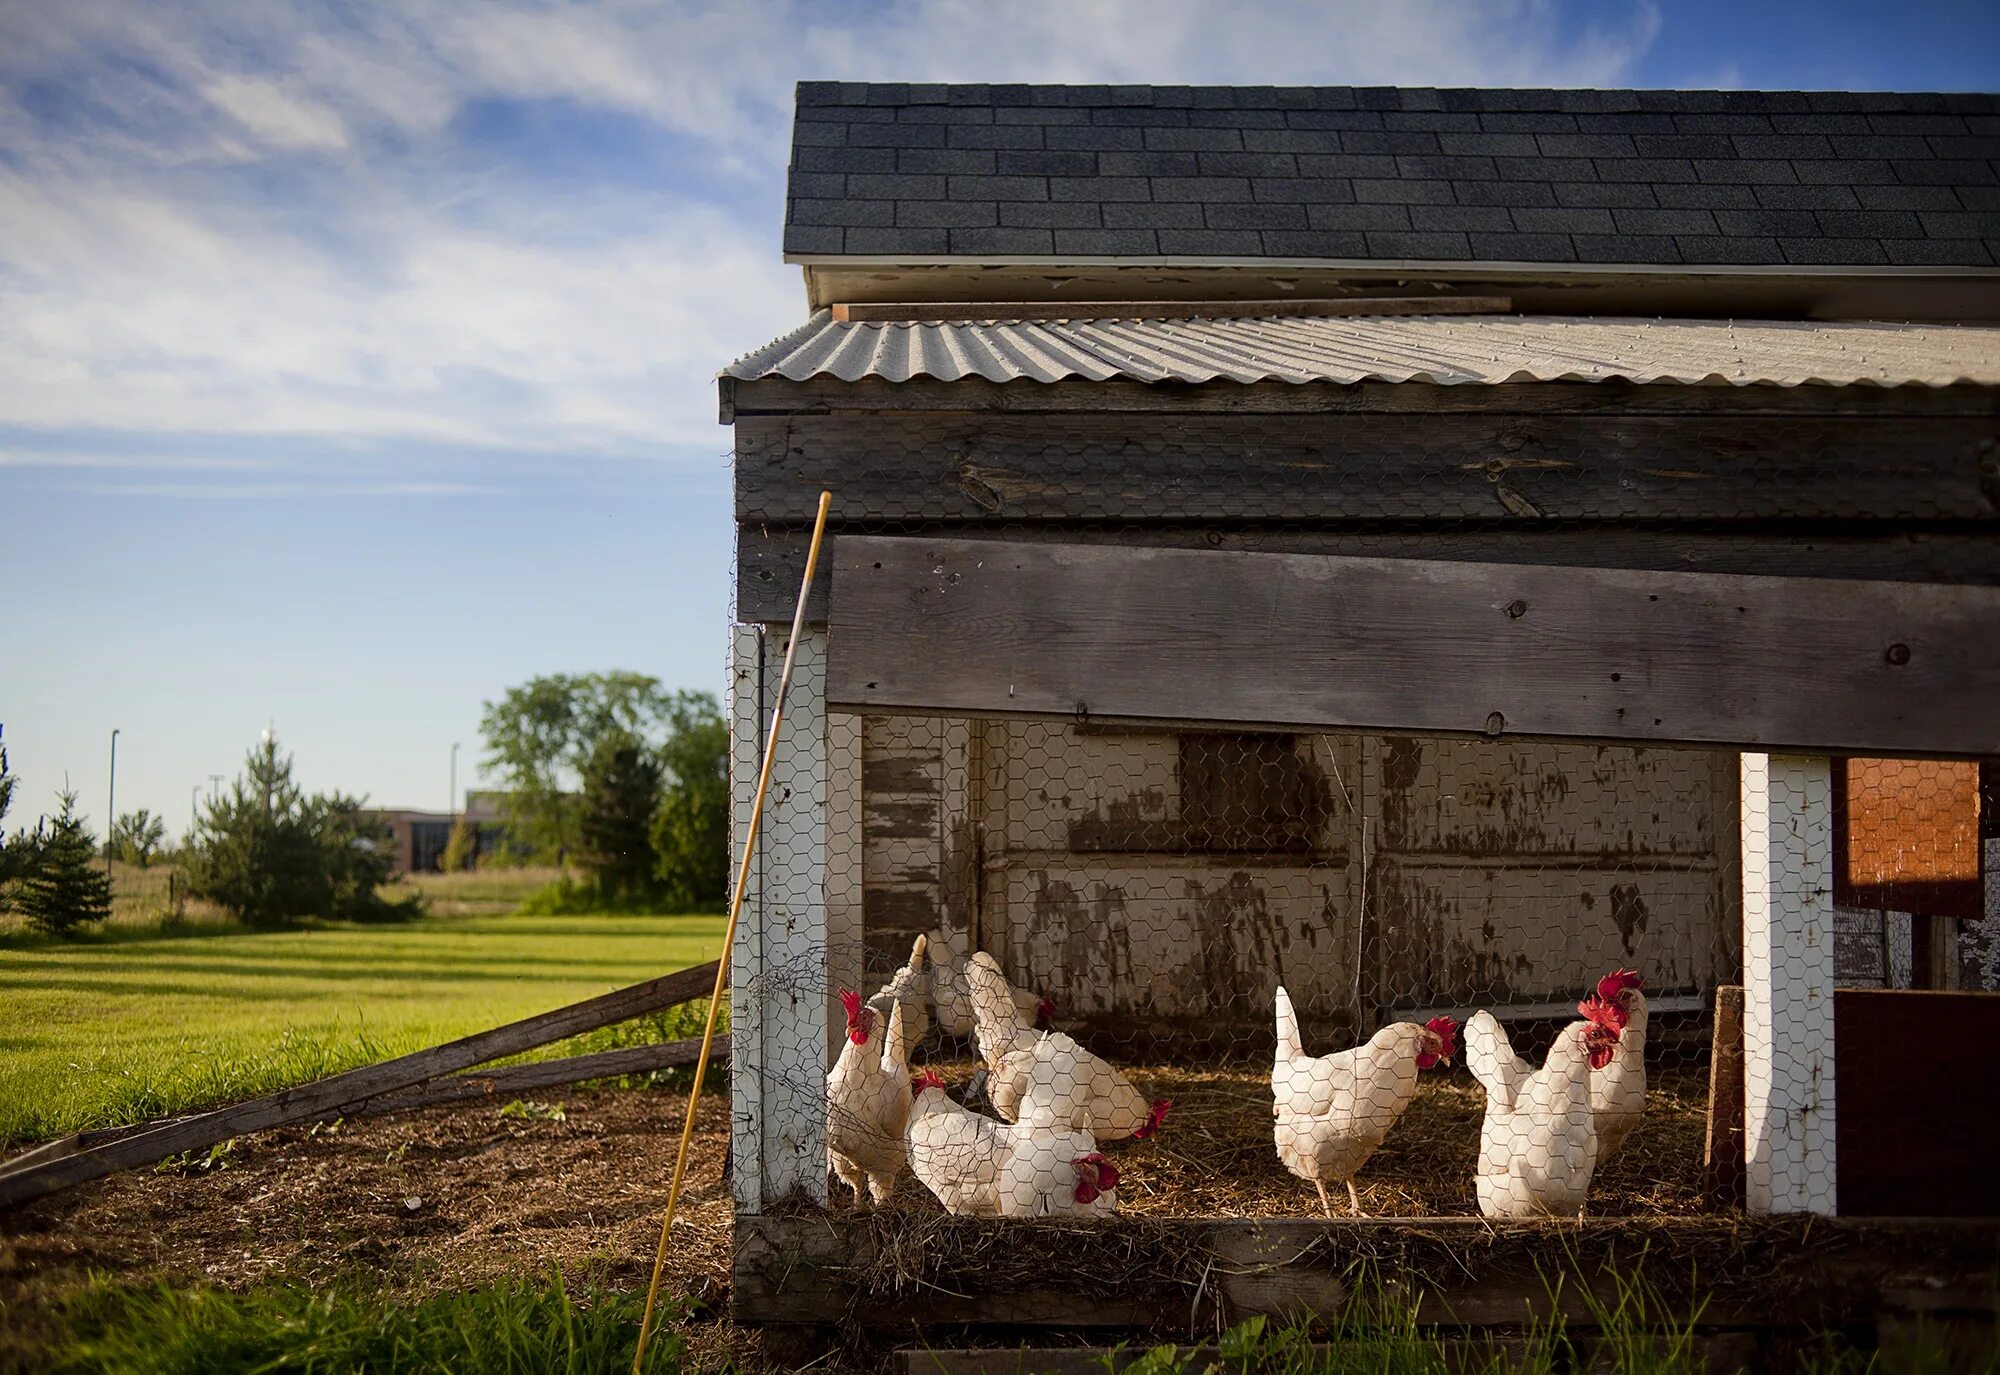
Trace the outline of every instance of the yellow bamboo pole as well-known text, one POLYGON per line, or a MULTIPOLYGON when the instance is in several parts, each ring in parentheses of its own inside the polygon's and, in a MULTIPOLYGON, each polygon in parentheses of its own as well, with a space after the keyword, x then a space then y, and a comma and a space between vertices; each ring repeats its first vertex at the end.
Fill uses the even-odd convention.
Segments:
POLYGON ((831 491, 821 492, 812 538, 778 688, 755 796, 728 915, 716 981, 707 1014, 700 1056, 695 1065, 694 1078, 674 1167, 632 1369, 635 1375, 641 1375, 651 1331, 672 1224, 685 1175, 698 1105, 730 963, 735 936, 776 753, 797 647, 804 630, 808 596, 815 574, 831 501, 831 491))

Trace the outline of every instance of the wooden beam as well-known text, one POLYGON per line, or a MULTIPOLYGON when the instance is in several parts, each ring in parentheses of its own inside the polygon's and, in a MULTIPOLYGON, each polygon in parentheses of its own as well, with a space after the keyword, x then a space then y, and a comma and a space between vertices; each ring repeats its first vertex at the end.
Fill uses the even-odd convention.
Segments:
MULTIPOLYGON (((2000 586, 2000 532, 1973 533, 1961 526, 1902 525, 1897 528, 1805 523, 1726 530, 1591 524, 1440 524, 1426 530, 1380 529, 1365 524, 1314 528, 1280 525, 1157 525, 1146 528, 1092 528, 1086 533, 1063 523, 1022 522, 989 525, 911 524, 877 533, 1135 546, 1574 566, 2000 586)), ((784 525, 744 524, 737 534, 736 620, 757 623, 789 622, 811 531, 784 525)), ((824 559, 809 601, 809 620, 823 623, 835 571, 824 559)))
POLYGON ((737 519, 743 523, 810 523, 823 487, 840 492, 836 517, 870 520, 1160 522, 1423 520, 1549 521, 2000 520, 1999 426, 1990 418, 1437 414, 1423 419, 1379 414, 1189 414, 1137 422, 1129 415, 1082 412, 974 414, 866 413, 739 416, 735 427, 737 519))
POLYGON ((1834 1010, 1834 929, 1831 893, 1833 862, 1830 767, 1826 757, 1747 753, 1741 757, 1741 825, 1743 913, 1746 1207, 1755 1214, 1810 1213, 1831 1216, 1836 1212, 1836 1056, 1834 1010))
POLYGON ((1993 1221, 1769 1221, 1719 1228, 1714 1219, 1591 1219, 1582 1224, 1495 1225, 1473 1217, 1334 1220, 1149 1218, 1090 1226, 948 1219, 900 1212, 878 1219, 850 1214, 803 1213, 737 1217, 731 1315, 742 1323, 856 1324, 908 1332, 913 1320, 933 1329, 960 1324, 1201 1332, 1254 1315, 1329 1322, 1347 1300, 1353 1265, 1373 1262, 1385 1280, 1412 1282, 1422 1325, 1523 1328, 1559 1314, 1570 1327, 1594 1327, 1596 1312, 1617 1307, 1611 1270, 1650 1254, 1645 1273, 1667 1304, 1703 1297, 1701 1328, 1789 1328, 1810 1331, 1896 1306, 1907 1293, 1940 1308, 1960 1303, 1990 1314, 2000 1226, 1993 1221), (999 1272, 950 1259, 972 1248, 967 1238, 934 1237, 915 1245, 921 1228, 943 1233, 962 1227, 977 1234, 979 1248, 1005 1247, 1013 1261, 999 1272), (1548 1264, 1554 1254, 1576 1269, 1559 1292, 1552 1292, 1548 1264), (1047 1263, 1019 1264, 1023 1253, 1047 1263))
POLYGON ((842 303, 831 306, 833 320, 844 323, 896 323, 1094 320, 1169 320, 1493 314, 1509 312, 1512 302, 1506 295, 1433 295, 1261 300, 882 303, 842 303))
POLYGON ((1722 985, 1715 992, 1704 1161, 1706 1204, 1713 1211, 1727 1211, 1743 1206, 1744 1170, 1743 986, 1722 985))
MULTIPOLYGON (((491 1097, 508 1097, 531 1090, 690 1065, 699 1057, 699 1038, 643 1045, 444 1077, 370 1099, 342 1110, 343 1117, 362 1117, 491 1097)), ((55 1139, 0 1162, 0 1177, 183 1121, 200 1114, 183 1114, 122 1127, 90 1130, 55 1139)), ((731 1040, 726 1033, 715 1038, 712 1054, 727 1057, 731 1040)))
POLYGON ((210 1146, 239 1135, 340 1113, 371 1098, 614 1023, 706 996, 712 989, 717 966, 710 962, 457 1040, 214 1111, 175 1120, 104 1145, 0 1175, 0 1207, 15 1206, 96 1178, 210 1146))
POLYGON ((835 545, 829 692, 834 704, 857 709, 1219 723, 1940 755, 2000 754, 2000 589, 1312 556, 846 536, 835 545))

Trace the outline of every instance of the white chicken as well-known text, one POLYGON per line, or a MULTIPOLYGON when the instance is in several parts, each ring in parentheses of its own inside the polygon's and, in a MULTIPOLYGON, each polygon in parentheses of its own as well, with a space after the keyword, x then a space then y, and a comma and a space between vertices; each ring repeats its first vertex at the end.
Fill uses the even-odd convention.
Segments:
POLYGON ((1022 1218, 1107 1216, 1116 1210, 1117 1169, 1100 1153, 1089 1133, 996 1122, 951 1102, 935 1072, 926 1071, 912 1084, 916 1095, 906 1126, 908 1158, 915 1176, 955 1215, 1022 1218))
POLYGON ((857 1205, 886 1203, 908 1158, 904 1131, 910 1107, 908 1049, 903 1006, 887 988, 864 1004, 857 993, 843 990, 841 997, 847 1012, 847 1039, 827 1079, 828 1112, 826 1138, 829 1162, 836 1175, 854 1191, 857 1205))
POLYGON ((1648 1018, 1648 1006, 1639 972, 1620 968, 1597 983, 1598 998, 1625 1016, 1615 1055, 1602 1069, 1592 1072, 1590 1094, 1598 1141, 1598 1164, 1602 1166, 1642 1121, 1646 1100, 1647 1078, 1644 1055, 1648 1018))
MULTIPOLYGON (((1646 1089, 1644 1050, 1648 1011, 1639 973, 1621 968, 1597 981, 1596 998, 1613 1010, 1612 1020, 1621 1022, 1617 1048, 1610 1061, 1589 1075, 1589 1094, 1598 1140, 1597 1165, 1601 1167, 1643 1119, 1646 1089)), ((1510 1094, 1531 1075, 1533 1069, 1511 1052, 1503 1032, 1493 1053, 1492 1071, 1499 1076, 1510 1094)))
POLYGON ((1466 1025, 1466 1060, 1487 1094, 1475 1183, 1480 1210, 1489 1219, 1519 1219, 1545 1215, 1582 1215, 1599 1153, 1591 1096, 1591 1072, 1609 1063, 1618 1045, 1621 1013, 1594 997, 1578 1005, 1584 1020, 1566 1025, 1558 1034, 1540 1070, 1530 1071, 1515 1055, 1500 1023, 1482 1009, 1466 1025))
POLYGON ((920 933, 915 937, 910 954, 876 996, 893 995, 903 1010, 905 1019, 906 1044, 913 1046, 921 1043, 929 1028, 929 1006, 931 999, 932 971, 928 959, 928 937, 920 933))
POLYGON ((1090 1132, 1099 1141, 1150 1137, 1160 1127, 1171 1104, 1165 1100, 1150 1102, 1117 1069, 1061 1032, 1038 1032, 1021 1018, 1009 984, 990 954, 975 952, 966 963, 966 974, 977 1020, 976 1037, 988 1070, 986 1094, 1000 1116, 1010 1122, 1026 1120, 1023 1100, 1033 1091, 1035 1124, 1090 1132))
MULTIPOLYGON (((966 960, 958 951, 947 928, 939 927, 929 934, 932 1002, 940 1028, 949 1035, 962 1039, 972 1037, 976 1033, 977 1022, 966 974, 966 960)), ((1032 1026, 1046 1024, 1054 1015, 1054 1005, 1049 999, 1009 988, 1019 1019, 1032 1026)))
POLYGON ((1275 1148, 1283 1164, 1296 1176, 1314 1183, 1327 1216, 1334 1215, 1326 1186, 1329 1181, 1345 1182, 1354 1215, 1363 1215, 1354 1177, 1378 1147, 1416 1095, 1419 1072, 1449 1061, 1456 1049, 1456 1028, 1449 1018, 1438 1017, 1423 1025, 1405 1021, 1383 1027, 1361 1046, 1317 1057, 1306 1056, 1293 1003, 1285 987, 1276 988, 1276 1051, 1272 1076, 1275 1148))

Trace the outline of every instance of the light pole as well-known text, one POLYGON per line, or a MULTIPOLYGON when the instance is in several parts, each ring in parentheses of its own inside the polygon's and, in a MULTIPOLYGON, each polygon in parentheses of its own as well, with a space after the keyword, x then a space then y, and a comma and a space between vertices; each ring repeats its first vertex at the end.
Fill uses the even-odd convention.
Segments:
POLYGON ((190 825, 187 838, 191 840, 198 825, 198 808, 201 789, 198 783, 191 787, 190 825))
POLYGON ((451 745, 450 756, 450 798, 448 806, 448 811, 455 822, 457 815, 456 769, 458 754, 461 747, 460 742, 455 742, 451 745))
POLYGON ((107 879, 111 878, 116 826, 115 796, 116 748, 120 730, 115 728, 111 733, 110 748, 110 764, 107 801, 106 865, 107 879))

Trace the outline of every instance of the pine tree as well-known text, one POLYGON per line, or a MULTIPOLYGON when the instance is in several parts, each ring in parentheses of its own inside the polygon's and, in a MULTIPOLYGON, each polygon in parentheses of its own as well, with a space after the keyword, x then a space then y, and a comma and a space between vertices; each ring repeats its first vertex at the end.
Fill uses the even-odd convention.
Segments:
POLYGON ((100 861, 97 842, 75 810, 77 794, 71 789, 59 794, 60 810, 42 842, 31 870, 23 876, 13 903, 38 929, 63 935, 83 922, 101 920, 110 916, 112 896, 110 880, 100 861))
MULTIPOLYGON (((9 909, 8 883, 20 872, 22 857, 26 849, 26 834, 11 839, 5 834, 4 825, 0 825, 0 913, 9 909)), ((0 747, 0 823, 4 823, 15 789, 17 781, 10 771, 5 747, 0 747)))
POLYGON ((608 897, 637 897, 652 890, 655 859, 651 837, 660 795, 662 773, 660 765, 637 735, 618 729, 603 736, 584 765, 580 806, 580 862, 593 874, 601 893, 608 897))
POLYGON ((477 834, 464 814, 460 813, 454 819, 439 860, 439 871, 449 873, 468 871, 473 868, 477 850, 477 834))

